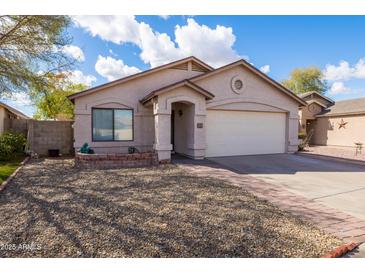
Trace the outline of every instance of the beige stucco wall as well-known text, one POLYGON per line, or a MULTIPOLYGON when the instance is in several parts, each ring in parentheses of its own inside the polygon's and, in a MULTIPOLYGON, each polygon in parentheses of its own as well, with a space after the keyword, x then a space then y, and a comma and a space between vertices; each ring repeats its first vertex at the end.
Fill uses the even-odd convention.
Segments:
POLYGON ((215 97, 207 102, 207 109, 223 109, 236 110, 259 111, 287 113, 287 151, 292 152, 297 151, 298 139, 298 103, 282 92, 265 81, 254 73, 242 66, 237 66, 210 77, 207 77, 196 82, 200 86, 204 88, 215 95, 215 97), (246 85, 245 89, 239 94, 235 93, 231 88, 231 80, 233 76, 238 76, 243 79, 246 85))
POLYGON ((299 112, 299 118, 300 126, 299 130, 302 131, 306 131, 306 121, 308 120, 312 120, 316 119, 315 115, 321 112, 323 108, 319 105, 314 102, 302 108, 301 109, 299 112), (309 111, 309 106, 312 106, 310 105, 314 105, 314 111, 312 112, 309 111))
POLYGON ((154 137, 154 119, 152 106, 145 107, 138 101, 152 91, 175 82, 200 74, 201 72, 181 70, 177 69, 166 69, 161 71, 132 80, 119 85, 115 86, 81 97, 75 99, 75 122, 74 126, 75 140, 74 146, 78 150, 86 141, 97 152, 127 152, 128 146, 136 146, 140 151, 145 151, 153 149, 154 137), (91 115, 91 111, 93 107, 101 107, 128 108, 134 110, 134 141, 128 142, 92 142, 91 115))
POLYGON ((365 144, 365 115, 359 115, 357 116, 322 117, 318 117, 315 123, 314 132, 312 143, 318 145, 352 146, 353 147, 355 142, 361 142, 365 144), (348 122, 344 128, 339 129, 339 124, 342 118, 344 122, 348 122))
POLYGON ((183 134, 176 141, 185 146, 184 149, 181 145, 178 149, 195 158, 200 158, 204 156, 206 146, 205 141, 205 133, 206 109, 222 109, 275 112, 285 113, 287 117, 286 133, 287 137, 287 151, 292 152, 297 150, 298 140, 298 103, 294 100, 249 70, 241 66, 237 66, 197 81, 197 84, 216 96, 211 100, 206 101, 204 96, 184 86, 162 94, 153 100, 153 106, 144 106, 138 102, 151 91, 175 82, 200 74, 200 72, 171 69, 167 69, 112 87, 75 99, 75 122, 74 126, 75 140, 75 149, 80 148, 85 141, 98 152, 126 152, 129 146, 135 146, 143 151, 154 148, 160 151, 162 156, 168 158, 171 149, 170 134, 171 104, 177 102, 186 102, 195 108, 186 109, 186 119, 190 118, 194 129, 189 133, 193 138, 188 137, 183 141, 183 134), (134 110, 134 141, 128 142, 92 142, 91 111, 92 107, 105 107, 130 108, 134 110), (244 79, 246 86, 245 90, 239 95, 231 90, 231 78, 237 75, 244 79), (197 128, 197 123, 202 123, 204 128, 197 128))

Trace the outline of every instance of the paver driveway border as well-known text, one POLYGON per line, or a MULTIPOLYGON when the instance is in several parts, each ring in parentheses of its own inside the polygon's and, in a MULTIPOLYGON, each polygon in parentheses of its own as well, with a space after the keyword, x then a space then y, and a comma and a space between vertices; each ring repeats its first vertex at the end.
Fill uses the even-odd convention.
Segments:
POLYGON ((218 163, 207 160, 195 160, 179 159, 174 161, 176 164, 197 176, 209 176, 221 179, 243 188, 260 198, 267 200, 281 208, 290 212, 294 215, 301 217, 316 225, 323 230, 336 236, 346 242, 352 241, 359 243, 365 242, 365 221, 343 212, 326 206, 318 202, 310 200, 301 195, 295 194, 287 190, 283 187, 272 184, 247 174, 239 174, 218 163))

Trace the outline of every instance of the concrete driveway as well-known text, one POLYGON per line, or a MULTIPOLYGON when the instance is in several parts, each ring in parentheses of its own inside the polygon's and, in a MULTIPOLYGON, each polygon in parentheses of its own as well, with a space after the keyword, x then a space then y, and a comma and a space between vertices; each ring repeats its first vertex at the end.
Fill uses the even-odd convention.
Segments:
POLYGON ((365 220, 365 165, 359 165, 331 160, 326 160, 311 158, 307 156, 288 154, 277 154, 273 155, 264 155, 219 157, 209 159, 220 164, 233 171, 252 175, 272 184, 279 185, 294 193, 298 194, 349 214, 355 217, 365 220))

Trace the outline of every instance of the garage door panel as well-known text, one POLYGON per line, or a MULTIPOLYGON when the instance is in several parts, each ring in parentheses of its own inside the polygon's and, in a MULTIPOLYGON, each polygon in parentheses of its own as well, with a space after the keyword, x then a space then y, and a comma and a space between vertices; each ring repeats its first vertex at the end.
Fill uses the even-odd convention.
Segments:
POLYGON ((240 111, 229 111, 209 110, 207 114, 207 144, 206 157, 213 157, 220 156, 243 155, 281 153, 285 153, 285 139, 286 117, 285 113, 256 112, 240 111))

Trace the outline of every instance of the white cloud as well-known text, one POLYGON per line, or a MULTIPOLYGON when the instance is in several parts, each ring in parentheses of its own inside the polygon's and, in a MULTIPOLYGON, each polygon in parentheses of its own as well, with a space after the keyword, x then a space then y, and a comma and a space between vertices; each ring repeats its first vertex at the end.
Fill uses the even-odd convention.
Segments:
POLYGON ((139 43, 139 23, 136 21, 134 16, 124 15, 126 16, 91 16, 83 15, 81 16, 73 16, 73 18, 76 23, 76 25, 85 29, 93 36, 98 36, 104 40, 113 42, 117 44, 120 44, 129 42, 137 44, 139 43))
POLYGON ((365 79, 365 58, 363 58, 359 59, 359 60, 355 66, 354 71, 354 77, 362 79, 365 79))
POLYGON ((17 105, 22 106, 28 106, 32 105, 32 104, 31 100, 29 96, 26 92, 16 92, 18 93, 13 93, 9 99, 14 103, 17 105))
POLYGON ((267 74, 268 73, 270 72, 270 65, 265 65, 261 67, 260 66, 260 71, 267 74))
POLYGON ((344 61, 345 60, 341 61, 340 62, 338 66, 330 64, 327 64, 325 70, 323 71, 325 80, 334 81, 344 81, 349 80, 352 78, 360 78, 365 79, 365 59, 361 58, 352 68, 349 63, 350 62, 344 61))
POLYGON ((200 25, 192 18, 187 18, 187 24, 182 26, 177 25, 174 32, 175 40, 165 33, 159 33, 153 30, 150 25, 143 22, 138 22, 134 16, 74 16, 73 18, 77 26, 84 28, 93 36, 98 36, 104 40, 119 44, 128 43, 132 43, 138 46, 141 50, 140 57, 143 61, 153 67, 167 63, 177 59, 192 55, 196 56, 211 65, 217 67, 235 60, 241 58, 233 48, 236 38, 233 32, 232 28, 218 25, 214 29, 204 25, 200 25))
POLYGON ((348 86, 347 88, 343 82, 334 82, 331 87, 329 93, 331 95, 343 94, 350 93, 351 91, 351 90, 348 86))
POLYGON ((85 75, 82 71, 78 70, 73 70, 75 71, 68 72, 68 79, 72 82, 76 84, 84 84, 88 86, 91 86, 93 82, 94 82, 97 80, 95 76, 91 75, 85 75))
POLYGON ((140 72, 141 71, 137 68, 133 66, 131 67, 127 65, 125 65, 123 61, 119 59, 119 60, 112 58, 114 57, 107 56, 109 57, 104 57, 100 55, 99 54, 97 61, 95 65, 95 70, 102 76, 106 78, 110 81, 123 77, 140 72))
POLYGON ((178 48, 184 56, 193 55, 207 62, 213 66, 217 67, 239 59, 240 57, 233 48, 236 38, 234 34, 232 28, 218 25, 213 29, 205 25, 199 25, 192 17, 187 20, 187 25, 181 26, 176 26, 175 31, 175 40, 178 46, 178 48))
POLYGON ((160 15, 158 16, 165 20, 169 19, 170 17, 170 15, 160 15))
POLYGON ((82 49, 77 46, 71 45, 67 45, 62 48, 62 52, 64 52, 66 54, 79 61, 84 61, 85 59, 84 53, 83 53, 82 49))

